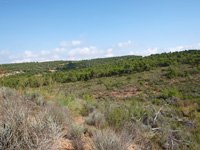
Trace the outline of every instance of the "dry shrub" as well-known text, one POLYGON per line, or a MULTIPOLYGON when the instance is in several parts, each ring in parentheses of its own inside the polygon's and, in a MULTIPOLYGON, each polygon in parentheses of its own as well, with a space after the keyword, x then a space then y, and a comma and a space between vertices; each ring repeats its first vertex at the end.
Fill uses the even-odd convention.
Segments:
POLYGON ((189 144, 185 139, 185 137, 180 130, 174 130, 170 129, 170 127, 164 123, 163 122, 163 126, 156 128, 152 128, 143 124, 139 121, 133 123, 131 122, 126 123, 123 128, 128 134, 133 136, 133 140, 134 144, 138 145, 138 147, 142 150, 162 149, 187 149, 189 145, 187 144, 189 144))
POLYGON ((0 149, 13 150, 19 150, 26 149, 24 150, 44 149, 48 149, 53 150, 57 149, 59 140, 63 135, 62 133, 63 129, 62 125, 63 120, 63 116, 61 115, 61 111, 57 110, 63 110, 52 106, 46 107, 40 107, 31 100, 27 99, 23 99, 20 95, 20 98, 14 91, 7 89, 8 90, 4 97, 0 97, 0 149))
POLYGON ((132 123, 133 122, 128 122, 124 125, 123 130, 123 131, 127 133, 133 137, 133 140, 134 144, 139 145, 140 147, 140 149, 145 150, 151 150, 152 148, 150 138, 152 136, 150 132, 149 133, 150 129, 148 126, 146 126, 140 122, 136 122, 132 123))
POLYGON ((88 125, 92 125, 97 127, 101 127, 105 125, 106 121, 105 120, 104 114, 100 113, 102 112, 93 111, 93 112, 88 115, 90 116, 85 117, 85 120, 88 125))
POLYGON ((95 150, 127 150, 127 149, 130 145, 131 137, 125 132, 118 133, 118 134, 113 131, 114 130, 109 129, 106 129, 102 130, 98 130, 94 133, 92 141, 92 144, 95 150))
POLYGON ((72 146, 73 144, 74 149, 79 150, 84 150, 84 143, 82 139, 82 135, 83 135, 85 131, 85 127, 84 129, 83 125, 80 126, 76 124, 72 124, 70 131, 70 137, 72 141, 72 146))

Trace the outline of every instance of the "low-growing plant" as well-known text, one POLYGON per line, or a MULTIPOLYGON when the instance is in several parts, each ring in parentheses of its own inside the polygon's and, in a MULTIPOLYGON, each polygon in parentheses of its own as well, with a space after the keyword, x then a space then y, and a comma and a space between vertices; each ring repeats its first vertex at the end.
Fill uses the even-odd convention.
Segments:
MULTIPOLYGON (((53 111, 46 111, 50 109, 48 107, 40 108, 37 104, 33 103, 32 98, 29 99, 10 94, 5 97, 0 99, 1 104, 0 107, 0 149, 12 150, 14 149, 19 150, 24 149, 28 150, 45 149, 51 149, 53 150, 58 148, 59 139, 63 136, 62 132, 63 128, 59 123, 59 122, 54 119, 55 114, 53 115, 49 113, 53 111)), ((58 119, 60 115, 56 115, 58 119)), ((66 120, 68 118, 65 116, 66 120)))
POLYGON ((80 126, 76 124, 72 124, 71 126, 70 133, 70 137, 72 141, 72 146, 73 144, 74 149, 79 150, 84 150, 84 146, 83 143, 84 143, 82 139, 83 138, 81 138, 85 131, 85 129, 83 125, 80 126))
POLYGON ((106 121, 105 120, 104 114, 100 113, 102 112, 93 111, 93 112, 88 115, 90 116, 85 117, 85 120, 88 125, 92 125, 97 127, 101 127, 105 126, 106 121))
POLYGON ((169 90, 165 89, 162 94, 163 95, 160 95, 157 97, 165 99, 174 97, 178 98, 180 95, 179 91, 176 89, 171 89, 169 90))
POLYGON ((58 103, 61 105, 66 106, 70 105, 68 104, 70 103, 75 100, 74 99, 73 97, 62 97, 59 101, 58 103))
POLYGON ((105 81, 101 78, 99 78, 97 82, 97 84, 103 84, 104 82, 105 81))
POLYGON ((85 100, 81 109, 80 112, 81 115, 86 116, 93 111, 94 111, 94 109, 98 107, 98 105, 97 101, 95 101, 92 97, 88 95, 85 95, 83 96, 84 100, 85 100))
POLYGON ((105 129, 103 130, 97 130, 94 134, 92 140, 92 144, 95 150, 127 150, 130 145, 130 140, 132 139, 128 136, 124 134, 116 134, 113 130, 109 129, 105 129))

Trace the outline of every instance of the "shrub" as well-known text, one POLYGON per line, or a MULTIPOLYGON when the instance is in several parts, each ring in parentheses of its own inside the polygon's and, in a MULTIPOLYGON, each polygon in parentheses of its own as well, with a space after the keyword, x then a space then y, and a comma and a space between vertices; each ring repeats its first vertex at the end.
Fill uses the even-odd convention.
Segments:
POLYGON ((84 127, 83 126, 83 125, 80 126, 76 124, 72 124, 70 131, 70 137, 72 140, 72 144, 74 148, 74 149, 79 150, 84 150, 83 142, 81 138, 83 134, 85 131, 84 127))
POLYGON ((97 84, 103 84, 104 82, 105 81, 101 78, 99 78, 97 82, 97 84))
POLYGON ((61 137, 63 137, 63 125, 62 127, 63 122, 68 122, 68 114, 66 114, 64 119, 63 109, 56 107, 58 106, 50 105, 44 107, 40 107, 35 103, 33 103, 32 98, 28 99, 26 96, 24 100, 22 96, 17 95, 13 92, 8 92, 11 94, 7 94, 5 98, 1 98, 0 101, 1 105, 0 106, 0 149, 12 150, 14 149, 19 150, 24 149, 28 150, 41 149, 48 149, 53 150, 58 148, 61 137))
POLYGON ((178 98, 180 95, 178 90, 176 89, 171 89, 169 90, 165 89, 162 94, 161 96, 160 94, 158 98, 162 98, 165 99, 174 97, 178 98))
POLYGON ((83 134, 85 130, 83 125, 80 126, 76 124, 72 124, 71 127, 70 132, 70 136, 72 139, 75 138, 81 138, 81 137, 83 134))
POLYGON ((128 114, 128 110, 122 106, 115 105, 117 106, 107 106, 107 108, 105 112, 104 113, 106 120, 108 123, 109 124, 113 126, 117 129, 121 128, 125 121, 129 119, 128 116, 129 118, 128 114))
POLYGON ((180 95, 178 90, 176 89, 171 89, 170 91, 169 89, 168 96, 169 97, 174 97, 172 96, 176 97, 180 97, 178 96, 180 95))
POLYGON ((175 67, 171 66, 169 66, 168 70, 167 68, 167 73, 166 74, 167 78, 171 79, 172 78, 176 77, 177 75, 177 71, 175 67))
POLYGON ((96 111, 92 111, 94 112, 90 113, 88 117, 85 117, 85 120, 88 125, 92 125, 95 126, 100 127, 104 126, 106 121, 105 120, 104 114, 101 113, 96 111))
POLYGON ((131 140, 128 135, 122 134, 117 134, 113 131, 110 129, 107 129, 103 130, 97 130, 94 134, 92 140, 92 144, 95 150, 127 150, 127 149, 130 144, 130 140, 131 140))
POLYGON ((131 79, 130 75, 128 78, 127 76, 127 80, 131 80, 131 79))
POLYGON ((31 100, 31 101, 35 103, 39 106, 44 106, 48 103, 47 102, 44 98, 40 96, 40 92, 38 91, 35 91, 31 92, 25 92, 25 96, 24 94, 25 99, 31 100))
MULTIPOLYGON (((70 115, 69 111, 67 107, 61 107, 57 105, 48 105, 44 110, 45 112, 43 116, 44 119, 48 121, 48 120, 52 120, 54 122, 58 125, 63 126, 61 127, 68 126, 71 124, 70 119, 70 115)), ((41 117, 43 112, 39 112, 41 113, 41 117)))
POLYGON ((147 126, 146 126, 140 122, 136 121, 138 122, 126 122, 123 127, 123 131, 124 131, 129 134, 127 135, 130 137, 132 137, 134 143, 139 146, 140 149, 149 150, 153 149, 152 148, 150 140, 151 136, 152 136, 150 128, 147 126))
POLYGON ((62 106, 68 106, 72 103, 74 102, 75 98, 73 95, 68 95, 70 96, 65 96, 63 97, 59 100, 59 104, 62 106))
POLYGON ((97 101, 93 100, 93 98, 92 97, 88 95, 84 95, 83 97, 85 101, 84 101, 82 109, 80 111, 80 115, 81 113, 84 117, 85 116, 92 112, 92 110, 93 112, 95 108, 99 106, 98 105, 97 101))

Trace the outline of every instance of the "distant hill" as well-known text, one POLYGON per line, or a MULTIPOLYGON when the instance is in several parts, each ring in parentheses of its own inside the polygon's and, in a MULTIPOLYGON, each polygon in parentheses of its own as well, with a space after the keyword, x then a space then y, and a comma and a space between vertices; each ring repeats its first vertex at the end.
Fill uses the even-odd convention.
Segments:
POLYGON ((141 58, 141 56, 137 56, 131 55, 129 56, 114 57, 106 58, 101 58, 88 60, 76 61, 58 61, 40 62, 31 62, 21 63, 3 64, 0 67, 0 68, 2 67, 8 73, 12 73, 17 71, 26 73, 35 74, 47 72, 54 72, 58 70, 66 71, 74 69, 78 69, 90 67, 102 64, 119 61, 128 60, 139 58, 141 58))

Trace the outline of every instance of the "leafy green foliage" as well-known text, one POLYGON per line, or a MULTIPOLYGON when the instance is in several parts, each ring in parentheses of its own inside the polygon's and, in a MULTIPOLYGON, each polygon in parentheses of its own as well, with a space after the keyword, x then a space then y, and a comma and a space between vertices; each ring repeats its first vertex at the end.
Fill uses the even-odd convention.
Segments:
POLYGON ((167 72, 166 76, 170 79, 176 77, 178 73, 177 72, 176 68, 172 66, 169 66, 168 70, 167 68, 167 72))

